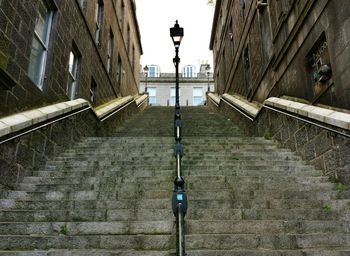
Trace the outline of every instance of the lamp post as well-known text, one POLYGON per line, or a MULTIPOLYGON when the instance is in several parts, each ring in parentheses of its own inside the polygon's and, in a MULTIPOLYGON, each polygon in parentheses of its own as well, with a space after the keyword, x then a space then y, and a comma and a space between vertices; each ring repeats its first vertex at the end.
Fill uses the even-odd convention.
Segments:
POLYGON ((206 71, 208 83, 207 91, 209 94, 210 90, 209 78, 210 72, 210 65, 208 64, 206 68, 206 71))
POLYGON ((147 85, 148 75, 148 71, 149 69, 147 65, 143 68, 143 69, 145 73, 146 78, 145 85, 145 91, 147 94, 147 85))
POLYGON ((184 185, 185 181, 181 175, 181 159, 183 155, 183 147, 181 143, 181 118, 179 98, 179 65, 180 59, 178 55, 181 41, 184 34, 183 28, 180 27, 177 20, 174 27, 170 28, 170 35, 174 44, 175 48, 175 58, 173 58, 173 62, 175 66, 176 76, 175 104, 174 130, 175 140, 174 151, 174 155, 176 159, 176 177, 174 181, 174 189, 172 199, 172 206, 173 212, 176 218, 176 256, 185 256, 184 226, 184 217, 187 211, 187 197, 184 189, 184 185))

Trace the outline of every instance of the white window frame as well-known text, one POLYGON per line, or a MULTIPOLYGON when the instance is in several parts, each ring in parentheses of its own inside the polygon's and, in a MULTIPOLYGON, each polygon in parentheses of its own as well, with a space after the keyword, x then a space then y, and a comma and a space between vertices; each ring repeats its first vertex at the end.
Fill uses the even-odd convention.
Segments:
MULTIPOLYGON (((39 74, 35 73, 34 77, 30 77, 33 82, 37 85, 39 89, 43 89, 44 80, 45 76, 45 71, 47 58, 47 54, 49 46, 51 29, 52 28, 53 12, 46 3, 42 0, 42 2, 46 7, 48 11, 48 20, 46 26, 46 31, 45 38, 46 40, 40 38, 40 37, 38 33, 34 28, 34 37, 32 42, 32 44, 34 40, 38 41, 39 43, 43 48, 43 53, 39 62, 40 67, 39 68, 39 74), (35 82, 35 77, 39 78, 38 80, 40 81, 36 81, 35 82)), ((31 63, 30 62, 29 65, 29 69, 31 65, 31 63)))
POLYGON ((70 100, 74 100, 76 95, 77 89, 78 72, 80 63, 80 59, 78 54, 73 50, 71 51, 70 51, 68 67, 68 80, 66 93, 70 100), (71 62, 71 56, 73 56, 72 69, 70 64, 71 62))
POLYGON ((193 100, 192 104, 193 106, 197 106, 202 105, 203 101, 203 88, 201 87, 193 87, 193 100), (200 94, 198 93, 199 91, 200 93, 200 94), (200 101, 197 100, 201 99, 200 100, 200 101))
POLYGON ((97 1, 96 5, 95 14, 95 24, 96 28, 95 37, 95 41, 99 46, 101 43, 101 36, 103 20, 103 4, 100 3, 100 1, 97 1))
POLYGON ((157 92, 157 88, 155 87, 148 87, 149 100, 149 104, 152 105, 156 105, 157 103, 157 96, 156 98, 157 92))
POLYGON ((108 45, 107 56, 107 69, 108 73, 111 73, 112 69, 113 54, 114 40, 114 36, 111 30, 109 33, 108 45))

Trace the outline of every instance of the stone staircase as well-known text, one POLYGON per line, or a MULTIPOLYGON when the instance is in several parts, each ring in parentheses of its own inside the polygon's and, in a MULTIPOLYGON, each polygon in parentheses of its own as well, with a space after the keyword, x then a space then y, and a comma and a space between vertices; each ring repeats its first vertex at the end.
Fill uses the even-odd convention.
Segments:
MULTIPOLYGON (((0 191, 0 255, 56 256, 60 255, 139 256, 169 256, 175 253, 175 225, 171 207, 171 198, 175 173, 175 160, 173 156, 173 108, 152 107, 131 118, 111 137, 86 138, 46 164, 45 168, 28 177, 12 191, 0 191)), ((182 107, 184 149, 183 169, 190 208, 186 216, 186 250, 188 256, 341 256, 350 255, 350 193, 341 186, 331 183, 317 171, 288 150, 281 148, 274 142, 263 138, 243 137, 240 131, 230 120, 210 112, 204 107, 182 107)))

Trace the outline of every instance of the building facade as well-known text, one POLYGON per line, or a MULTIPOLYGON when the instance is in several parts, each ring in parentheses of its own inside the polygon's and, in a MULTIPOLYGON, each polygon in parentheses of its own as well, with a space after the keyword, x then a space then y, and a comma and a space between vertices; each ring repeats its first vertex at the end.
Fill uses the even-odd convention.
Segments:
POLYGON ((135 12, 136 7, 133 0, 70 0, 66 1, 50 0, 35 0, 31 1, 9 0, 2 0, 0 4, 0 72, 1 76, 0 103, 0 116, 57 102, 82 98, 89 100, 94 107, 111 99, 128 95, 134 95, 138 93, 139 71, 139 62, 142 50, 138 25, 135 12))
MULTIPOLYGON (((209 65, 204 64, 199 73, 196 73, 195 66, 188 65, 183 68, 181 74, 179 74, 179 84, 180 106, 191 106, 204 105, 206 100, 206 94, 208 91, 214 91, 214 83, 212 73, 207 72, 205 68, 209 65)), ((147 65, 148 71, 141 74, 140 92, 147 92, 149 96, 149 104, 155 106, 175 106, 175 73, 160 73, 160 67, 156 65, 147 65), (147 91, 146 88, 146 83, 147 85, 147 91)))
POLYGON ((350 2, 346 0, 305 0, 301 1, 293 0, 217 0, 210 44, 210 48, 213 52, 215 67, 214 74, 219 94, 228 93, 236 93, 246 98, 250 101, 264 102, 266 98, 273 96, 288 96, 298 98, 311 104, 320 104, 350 110, 350 73, 346 72, 350 66, 350 25, 350 2))
POLYGON ((241 126, 247 134, 274 139, 281 143, 282 147, 287 147, 301 155, 303 159, 336 181, 350 184, 350 142, 350 75, 348 71, 350 67, 350 2, 346 0, 217 0, 216 4, 210 43, 214 59, 214 73, 217 95, 212 96, 213 108, 224 113, 241 126))

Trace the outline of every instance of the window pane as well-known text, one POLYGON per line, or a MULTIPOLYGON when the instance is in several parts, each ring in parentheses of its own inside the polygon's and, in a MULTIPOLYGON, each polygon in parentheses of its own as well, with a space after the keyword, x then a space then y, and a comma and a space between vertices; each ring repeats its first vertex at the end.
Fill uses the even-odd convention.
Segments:
POLYGON ((75 99, 76 89, 76 83, 74 79, 70 76, 69 77, 67 89, 67 94, 70 100, 74 100, 75 99))
POLYGON ((39 11, 36 20, 35 30, 38 35, 42 41, 46 44, 47 42, 49 22, 50 16, 50 12, 49 10, 43 1, 41 1, 39 7, 39 11))
POLYGON ((43 62, 44 62, 45 50, 37 39, 34 36, 32 44, 32 48, 30 57, 30 61, 28 73, 29 76, 34 83, 38 85, 41 83, 41 73, 43 62))

